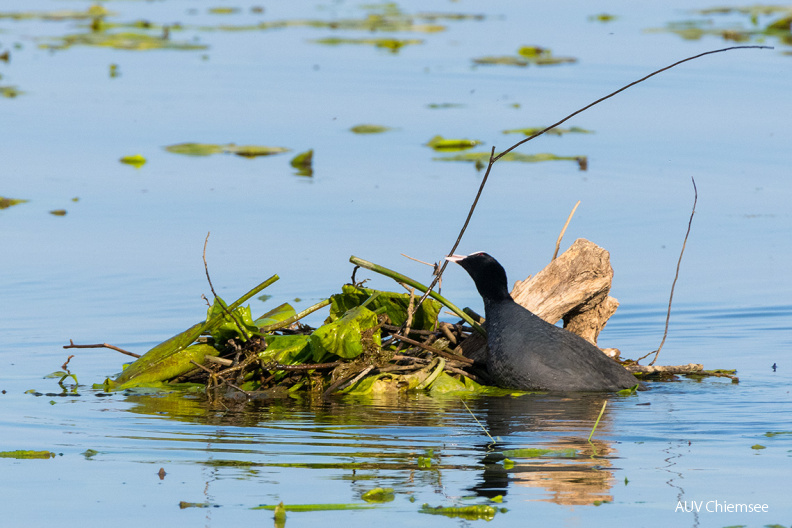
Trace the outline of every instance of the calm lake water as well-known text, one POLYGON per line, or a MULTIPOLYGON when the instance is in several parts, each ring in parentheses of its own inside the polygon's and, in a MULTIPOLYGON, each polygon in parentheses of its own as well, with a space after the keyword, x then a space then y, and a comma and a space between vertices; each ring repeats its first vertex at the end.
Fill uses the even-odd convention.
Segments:
MULTIPOLYGON (((619 1, 554 3, 439 1, 365 5, 353 2, 107 1, 104 34, 136 33, 122 45, 135 48, 162 44, 163 25, 170 26, 168 49, 119 49, 105 45, 80 14, 92 3, 62 0, 3 0, 0 14, 0 196, 29 201, 0 211, 2 302, 0 322, 0 451, 26 449, 56 452, 51 460, 0 459, 7 526, 97 526, 270 524, 273 514, 258 505, 337 503, 365 505, 360 495, 376 487, 394 488, 393 501, 354 511, 288 512, 287 526, 467 525, 486 522, 427 515, 420 507, 489 504, 499 508, 491 526, 792 526, 788 485, 792 448, 791 396, 792 299, 789 147, 792 143, 792 46, 761 28, 790 14, 700 13, 718 5, 698 0, 648 5, 619 1), (734 44, 722 32, 775 50, 735 50, 686 63, 589 110, 566 123, 594 132, 539 137, 518 152, 588 157, 588 171, 573 161, 498 162, 458 252, 486 250, 502 261, 512 281, 536 272, 549 261, 560 229, 577 200, 582 201, 562 244, 585 237, 610 250, 615 276, 612 294, 623 303, 599 339, 633 358, 656 348, 662 336, 669 291, 693 200, 692 177, 700 195, 677 286, 669 336, 658 362, 738 369, 739 385, 723 379, 652 384, 650 391, 626 398, 604 396, 476 398, 466 402, 480 426, 458 399, 415 395, 379 400, 285 401, 212 407, 201 394, 102 393, 89 387, 120 370, 125 357, 108 350, 62 350, 62 344, 108 342, 140 353, 205 317, 204 237, 211 231, 206 256, 217 293, 232 300, 276 272, 282 278, 251 306, 259 314, 287 300, 302 309, 338 291, 352 273, 349 255, 357 255, 429 283, 429 269, 399 254, 436 262, 451 248, 481 179, 472 163, 448 162, 424 144, 434 136, 480 140, 479 152, 506 148, 522 137, 503 130, 544 126, 652 71, 688 56, 734 44), (163 148, 186 142, 286 147, 290 153, 253 158, 224 154, 188 157, 163 148), (476 65, 481 57, 512 57, 524 46, 540 46, 577 62, 542 66, 476 65), (69 367, 82 385, 63 391, 49 375, 73 353, 69 367), (314 148, 313 176, 298 175, 289 160, 314 148), (514 467, 503 466, 503 451, 532 448, 559 450, 537 457, 511 455, 514 467), (360 29, 374 15, 402 23, 391 32, 360 29), (762 513, 707 512, 747 503, 768 505, 762 513), (361 123, 390 127, 377 135, 351 132, 361 123), (605 398, 610 402, 590 444, 586 440, 605 398), (139 169, 118 160, 137 153, 148 160, 139 169), (432 467, 419 469, 418 458, 428 456, 432 467), (209 506, 179 509, 181 501, 209 506)), ((464 270, 448 269, 442 291, 458 304, 482 310, 480 300, 464 270)), ((387 279, 371 276, 373 288, 396 289, 387 279)))

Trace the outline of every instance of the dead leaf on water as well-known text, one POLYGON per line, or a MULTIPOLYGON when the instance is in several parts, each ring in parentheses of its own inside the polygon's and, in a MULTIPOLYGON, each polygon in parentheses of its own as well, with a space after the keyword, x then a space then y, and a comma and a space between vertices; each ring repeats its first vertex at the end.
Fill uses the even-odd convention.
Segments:
POLYGON ((386 126, 379 125, 365 124, 360 124, 362 125, 357 125, 350 128, 350 131, 357 134, 373 134, 382 133, 391 130, 391 128, 386 126))
POLYGON ((600 13, 600 14, 589 16, 588 19, 590 21, 602 22, 604 23, 611 22, 617 19, 618 17, 614 15, 606 13, 600 13))
POLYGON ((51 214, 57 216, 65 216, 67 213, 68 212, 64 209, 58 209, 54 210, 48 212, 51 214))
POLYGON ((0 86, 0 96, 8 98, 14 98, 23 93, 25 93, 19 90, 14 86, 0 86))
POLYGON ((217 14, 222 15, 235 14, 240 12, 240 8, 228 7, 217 7, 213 8, 209 8, 208 11, 211 14, 217 14))
POLYGON ((0 209, 6 209, 12 206, 27 202, 30 200, 22 199, 18 199, 8 198, 0 196, 0 209))

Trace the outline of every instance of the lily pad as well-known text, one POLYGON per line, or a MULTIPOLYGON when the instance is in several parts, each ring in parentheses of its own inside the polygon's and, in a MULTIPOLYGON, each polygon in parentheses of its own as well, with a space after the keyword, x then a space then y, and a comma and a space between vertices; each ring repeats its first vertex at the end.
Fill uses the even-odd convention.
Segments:
POLYGON ((274 155, 290 151, 290 149, 282 147, 259 146, 253 145, 238 146, 232 143, 224 145, 197 143, 188 142, 164 147, 168 152, 192 156, 207 156, 221 153, 234 154, 245 157, 253 157, 274 155))
MULTIPOLYGON (((550 161, 574 161, 578 163, 580 170, 587 170, 587 156, 560 156, 550 153, 524 154, 516 152, 510 152, 499 159, 502 161, 510 161, 532 163, 550 161)), ((432 158, 433 160, 440 161, 456 161, 471 162, 475 163, 477 167, 485 167, 489 161, 490 157, 490 152, 476 152, 472 153, 464 153, 448 156, 432 158)))
POLYGON ((365 504, 301 504, 297 505, 293 504, 285 504, 281 503, 278 505, 261 505, 250 509, 256 510, 274 510, 280 506, 287 512, 304 512, 327 511, 348 510, 369 509, 376 506, 365 504))
POLYGON ((193 42, 172 40, 166 34, 155 36, 138 32, 120 32, 116 33, 100 32, 85 33, 68 35, 56 39, 51 43, 44 43, 40 46, 47 49, 62 50, 75 46, 107 47, 116 49, 140 51, 165 49, 176 50, 205 50, 208 46, 193 42))
POLYGON ((418 512, 422 513, 436 515, 443 515, 452 518, 460 518, 470 520, 475 520, 480 519, 489 520, 493 519, 497 511, 495 507, 488 505, 457 506, 453 507, 432 507, 425 503, 418 512))
POLYGON ((113 15, 101 5, 94 5, 82 11, 76 10, 34 11, 8 12, 0 12, 0 19, 27 20, 33 19, 62 21, 63 20, 87 20, 113 15))
POLYGON ((312 40, 316 43, 326 45, 341 45, 345 44, 364 45, 369 45, 385 49, 392 52, 397 52, 402 48, 409 45, 416 45, 423 44, 424 41, 419 39, 406 39, 384 38, 346 38, 331 37, 327 38, 312 40))
POLYGON ((371 503, 381 503, 390 502, 394 500, 395 496, 393 488, 375 488, 364 493, 361 497, 364 501, 371 503))
MULTIPOLYGON (((570 133, 579 133, 590 134, 595 132, 580 127, 572 126, 574 127, 566 128, 556 127, 545 132, 545 135, 554 135, 561 136, 570 133)), ((522 134, 527 137, 534 135, 544 129, 546 127, 528 127, 526 128, 510 129, 502 131, 505 134, 522 134)))
POLYGON ((228 7, 217 7, 213 8, 209 8, 207 13, 213 14, 226 15, 231 14, 235 14, 240 12, 240 8, 228 7))
POLYGON ((191 143, 182 143, 164 147, 168 152, 192 156, 206 156, 223 152, 223 146, 215 144, 191 143))
POLYGON ((230 153, 235 154, 239 156, 253 158, 251 157, 268 156, 288 152, 291 150, 283 147, 274 147, 250 145, 242 146, 226 145, 224 151, 230 153))
POLYGON ((47 459, 56 457, 55 453, 47 451, 19 450, 14 451, 4 451, 0 452, 0 458, 30 459, 47 459))
POLYGON ((482 142, 477 140, 461 139, 448 139, 438 135, 436 135, 427 142, 424 146, 428 146, 437 151, 460 151, 469 149, 481 144, 482 142))
POLYGON ((489 56, 473 59, 474 63, 484 65, 507 65, 524 67, 531 64, 540 66, 553 65, 578 62, 576 58, 571 57, 555 56, 550 49, 537 46, 523 46, 517 50, 517 54, 513 56, 489 56))
POLYGON ((504 65, 525 67, 529 65, 530 61, 529 60, 514 56, 483 56, 485 57, 473 58, 473 63, 481 65, 504 65))
POLYGON ((134 166, 135 168, 139 168, 143 166, 147 162, 146 158, 139 154, 134 155, 121 157, 119 161, 122 163, 134 166))

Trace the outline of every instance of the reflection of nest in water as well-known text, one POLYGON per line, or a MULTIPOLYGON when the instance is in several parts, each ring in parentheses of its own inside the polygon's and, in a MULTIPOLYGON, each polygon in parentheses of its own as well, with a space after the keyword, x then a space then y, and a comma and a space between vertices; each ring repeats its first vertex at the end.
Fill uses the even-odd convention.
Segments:
MULTIPOLYGON (((614 451, 606 441, 592 440, 591 444, 579 438, 561 444, 560 448, 571 448, 576 450, 576 456, 568 461, 560 458, 534 459, 527 461, 514 460, 514 468, 509 470, 513 482, 518 485, 545 489, 548 497, 537 500, 565 505, 590 505, 598 501, 612 501, 614 497, 610 493, 614 478, 610 469, 611 465, 608 455, 614 451)), ((559 445, 554 443, 553 448, 558 449, 559 445)))

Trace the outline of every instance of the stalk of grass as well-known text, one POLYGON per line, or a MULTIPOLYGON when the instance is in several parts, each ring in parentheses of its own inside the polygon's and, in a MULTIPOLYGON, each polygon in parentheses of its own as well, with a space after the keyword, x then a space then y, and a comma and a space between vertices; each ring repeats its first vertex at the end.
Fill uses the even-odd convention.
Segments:
POLYGON ((588 442, 591 442, 591 439, 596 429, 605 410, 607 404, 607 400, 605 400, 602 407, 598 417, 592 429, 588 438, 588 442))

